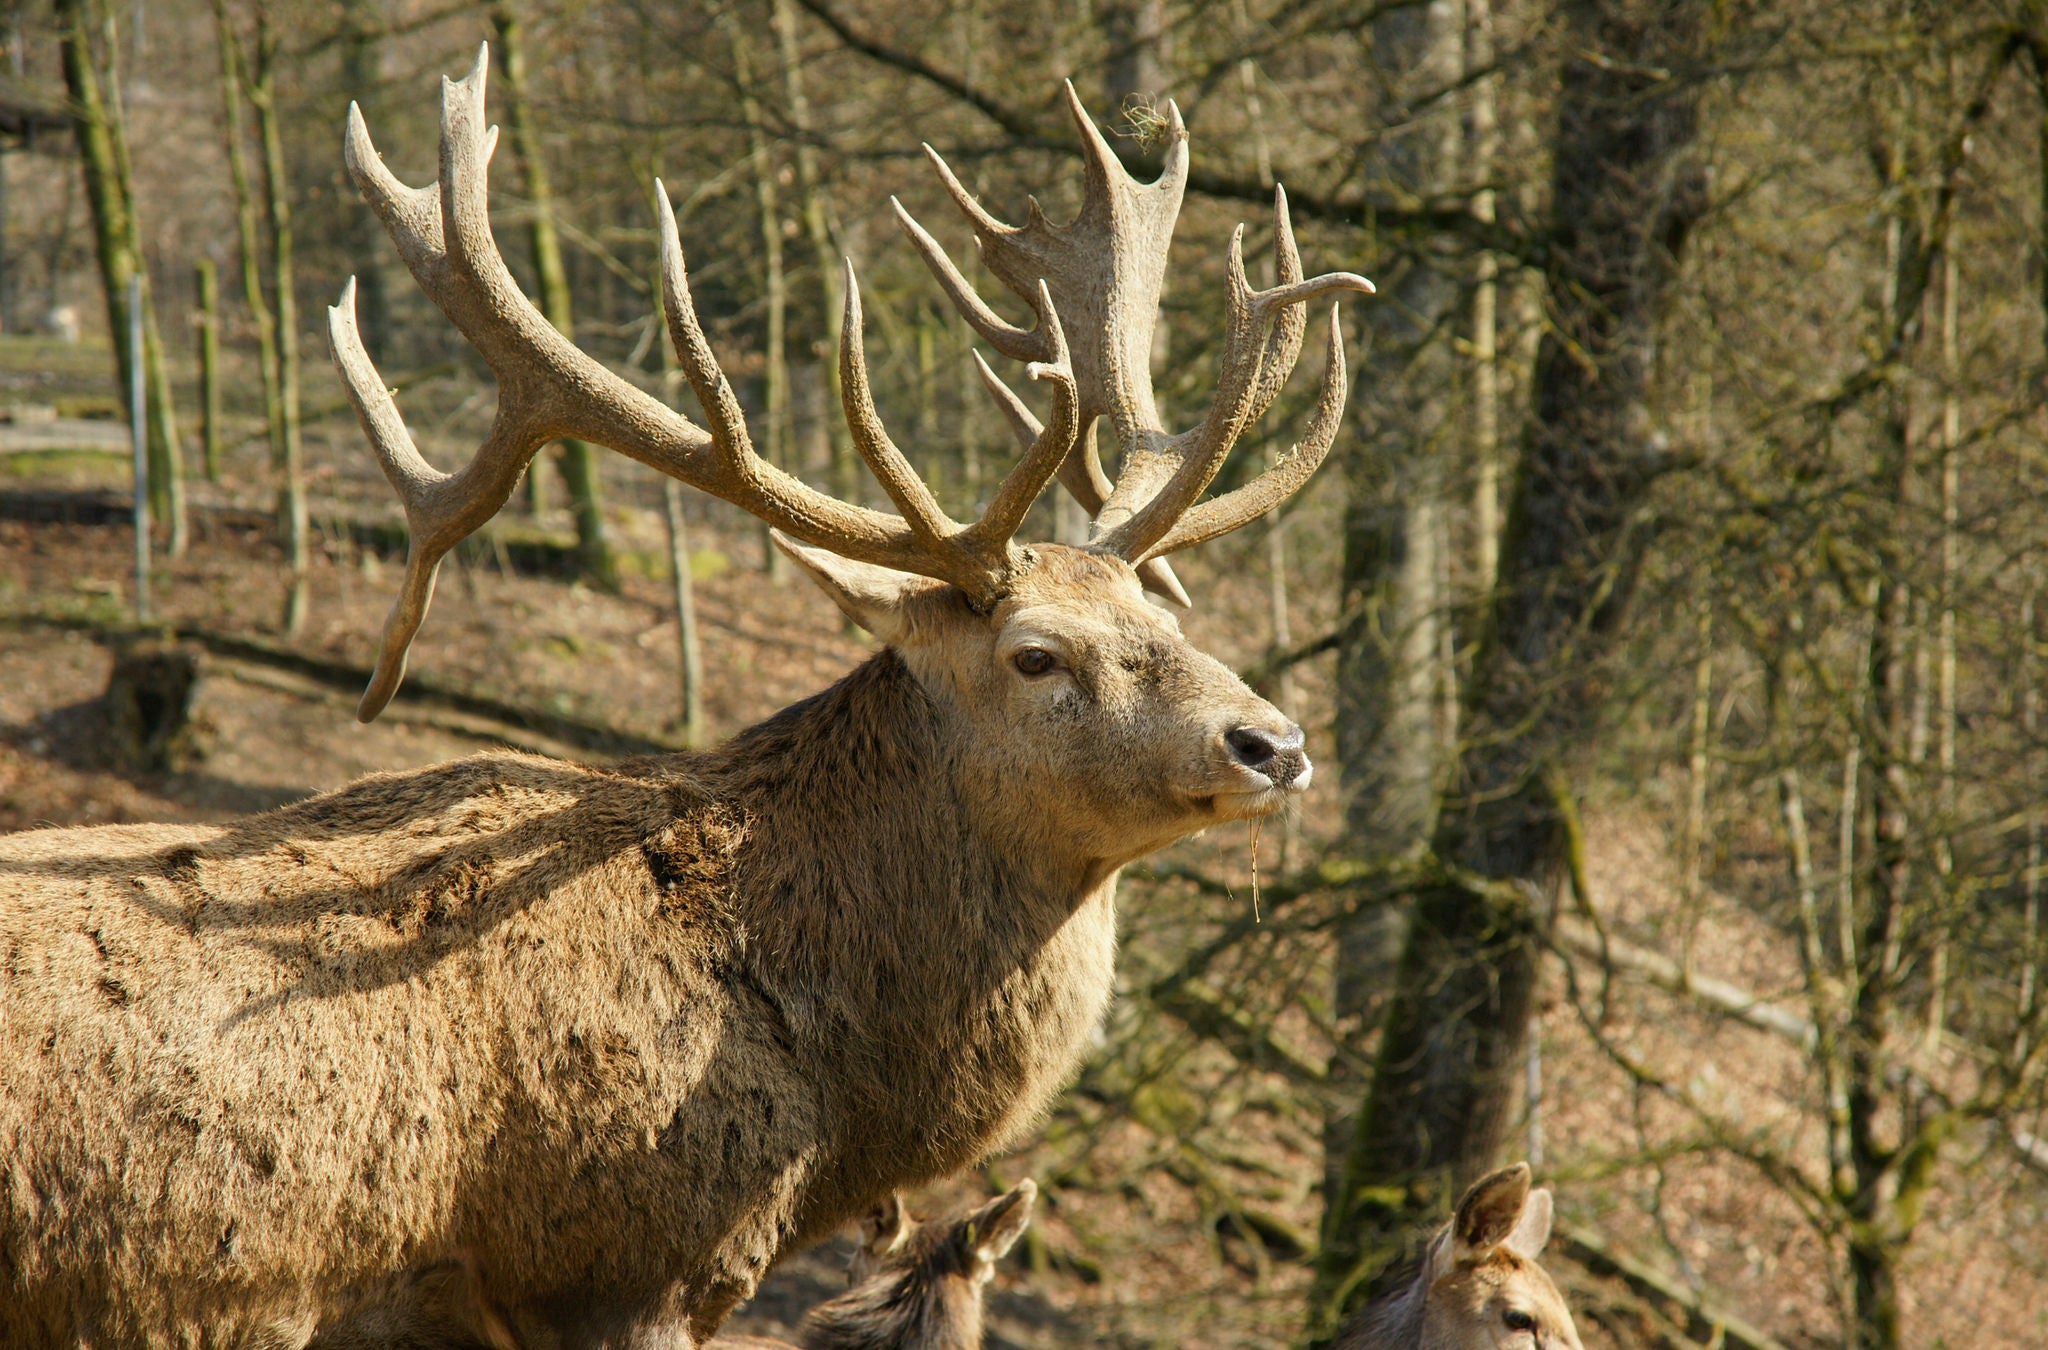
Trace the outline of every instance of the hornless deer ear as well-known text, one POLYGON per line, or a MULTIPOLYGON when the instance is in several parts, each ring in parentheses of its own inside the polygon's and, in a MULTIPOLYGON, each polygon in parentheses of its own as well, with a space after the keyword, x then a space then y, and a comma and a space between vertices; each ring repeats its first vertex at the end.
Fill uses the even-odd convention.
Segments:
POLYGON ((911 1223, 900 1192, 892 1192, 887 1199, 879 1203, 861 1219, 861 1245, 869 1255, 878 1259, 891 1253, 906 1240, 911 1223))
POLYGON ((770 530, 771 539, 783 553, 802 567, 847 617, 885 643, 899 642, 907 629, 903 604, 913 595, 933 588, 933 583, 924 577, 843 558, 826 550, 801 544, 778 530, 770 530))
POLYGON ((1518 1163, 1481 1178, 1461 1197, 1452 1226, 1454 1257, 1460 1264, 1484 1260, 1510 1238, 1522 1216, 1530 1194, 1531 1173, 1527 1163, 1518 1163))
POLYGON ((1531 1191, 1514 1229, 1505 1240, 1505 1245, 1517 1255, 1527 1260, 1537 1260, 1550 1238, 1553 1215, 1553 1196, 1548 1187, 1531 1191))
POLYGON ((991 1264, 1003 1258, 1028 1227, 1032 1218, 1036 1194, 1035 1182, 1027 1178, 1014 1188, 957 1222, 954 1235, 981 1261, 991 1264))

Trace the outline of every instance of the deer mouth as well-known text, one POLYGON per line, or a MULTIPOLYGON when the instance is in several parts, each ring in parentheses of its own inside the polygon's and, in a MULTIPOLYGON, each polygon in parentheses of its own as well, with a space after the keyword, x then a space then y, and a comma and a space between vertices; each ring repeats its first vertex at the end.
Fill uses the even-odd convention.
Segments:
POLYGON ((1284 784, 1269 783, 1262 787, 1216 793, 1208 799, 1216 815, 1225 820, 1263 818, 1278 813, 1307 787, 1311 771, 1306 767, 1298 777, 1284 784))

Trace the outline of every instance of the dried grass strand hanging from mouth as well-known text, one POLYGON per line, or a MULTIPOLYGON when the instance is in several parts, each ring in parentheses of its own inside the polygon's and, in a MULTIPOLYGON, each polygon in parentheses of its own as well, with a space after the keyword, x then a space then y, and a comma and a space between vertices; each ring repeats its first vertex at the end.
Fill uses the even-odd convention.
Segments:
POLYGON ((1251 867, 1252 903, 1255 923, 1261 923, 1260 902, 1260 886, 1258 864, 1258 850, 1262 821, 1256 817, 1248 821, 1251 867))

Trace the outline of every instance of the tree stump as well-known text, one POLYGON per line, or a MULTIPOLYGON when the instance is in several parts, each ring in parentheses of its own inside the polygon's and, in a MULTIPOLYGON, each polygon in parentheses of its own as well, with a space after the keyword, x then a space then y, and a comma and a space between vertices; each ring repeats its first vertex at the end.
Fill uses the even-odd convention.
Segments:
POLYGON ((116 757, 131 770, 148 773, 176 773, 205 756, 207 746, 203 725, 193 717, 192 708, 202 677, 202 654, 198 648, 170 641, 152 640, 134 643, 117 652, 105 695, 111 742, 116 757))

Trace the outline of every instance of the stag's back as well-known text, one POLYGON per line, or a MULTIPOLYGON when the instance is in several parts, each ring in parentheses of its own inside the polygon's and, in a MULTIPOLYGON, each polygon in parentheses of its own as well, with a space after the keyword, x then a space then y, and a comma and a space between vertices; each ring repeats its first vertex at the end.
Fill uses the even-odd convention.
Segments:
MULTIPOLYGON (((723 980, 739 943, 727 875, 744 828, 679 776, 612 774, 501 753, 383 779, 233 825, 45 831, 0 838, 0 1262, 0 1346, 78 1338, 125 1341, 180 1324, 219 1336, 308 1325, 324 1311, 306 1290, 345 1283, 351 1269, 391 1268, 488 1229, 496 1268, 517 1280, 521 1229, 588 1230, 594 1248, 620 1195, 602 1185, 607 1155, 653 1149, 689 1079, 741 1074, 780 1087, 787 1119, 805 1114, 803 1088, 733 1010, 723 980), (576 970, 615 970, 637 987, 612 990, 576 970), (469 1195, 499 1197, 491 1216, 465 1212, 469 1195), (650 930, 669 947, 646 960, 650 930)), ((791 1165, 760 1138, 701 1140, 703 1156, 737 1172, 725 1188, 768 1185, 791 1165)))

